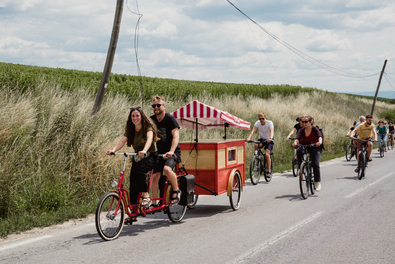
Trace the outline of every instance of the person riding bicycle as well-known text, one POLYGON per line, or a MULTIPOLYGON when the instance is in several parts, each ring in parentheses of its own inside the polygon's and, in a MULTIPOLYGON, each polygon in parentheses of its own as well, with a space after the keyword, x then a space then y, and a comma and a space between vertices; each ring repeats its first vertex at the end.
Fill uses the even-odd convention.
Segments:
POLYGON ((385 125, 383 120, 381 119, 380 119, 377 126, 376 125, 376 130, 378 133, 378 143, 379 147, 378 151, 380 151, 381 144, 384 144, 385 149, 385 153, 387 151, 386 147, 387 147, 386 145, 388 130, 387 126, 385 125))
MULTIPOLYGON (((358 137, 356 138, 363 140, 371 140, 372 138, 372 133, 374 136, 374 141, 377 141, 377 134, 375 128, 375 127, 372 123, 373 118, 371 114, 366 116, 366 121, 363 123, 357 126, 354 130, 351 135, 351 137, 353 140, 355 135, 358 131, 358 137)), ((367 142, 367 150, 368 148, 367 155, 367 161, 373 161, 370 157, 372 150, 373 145, 371 141, 367 142)), ((358 154, 360 150, 361 150, 363 142, 358 141, 357 144, 358 154)), ((355 171, 356 172, 358 172, 358 165, 355 171)), ((357 155, 357 162, 359 158, 358 156, 360 155, 357 155)))
MULTIPOLYGON (((320 164, 319 164, 322 151, 322 135, 320 131, 317 127, 313 126, 314 119, 310 116, 302 116, 301 119, 304 127, 300 130, 292 146, 296 148, 298 144, 314 144, 315 142, 315 147, 311 147, 306 150, 310 153, 310 157, 312 164, 314 175, 316 191, 321 191, 321 185, 320 164)), ((303 148, 299 147, 297 151, 298 163, 299 168, 303 158, 303 148)))
POLYGON ((302 125, 301 118, 299 117, 297 117, 296 120, 298 123, 294 125, 294 126, 292 130, 286 138, 286 140, 290 140, 289 139, 296 131, 296 135, 300 130, 300 128, 301 130, 303 126, 302 125))
MULTIPOLYGON (((157 162, 157 150, 156 141, 158 141, 156 126, 150 118, 146 116, 140 106, 135 108, 131 108, 128 117, 125 129, 125 132, 121 139, 112 150, 107 150, 105 154, 110 155, 123 147, 126 143, 128 147, 133 146, 134 152, 138 153, 138 156, 133 156, 133 161, 130 176, 130 202, 134 204, 138 203, 138 196, 141 191, 142 195, 141 207, 149 207, 152 203, 148 192, 148 188, 146 174, 154 168, 157 162)), ((129 224, 136 220, 129 217, 125 220, 125 224, 129 224)))
POLYGON ((177 121, 174 117, 166 112, 165 98, 157 95, 152 98, 152 106, 154 115, 150 116, 157 126, 159 140, 157 143, 158 153, 166 155, 164 159, 160 158, 154 171, 151 188, 151 194, 154 199, 158 196, 159 182, 163 172, 166 176, 171 184, 173 189, 173 193, 171 197, 171 204, 175 205, 179 202, 181 195, 181 191, 178 186, 177 177, 173 170, 177 163, 181 163, 181 150, 179 144, 179 126, 177 121))
POLYGON ((346 135, 347 136, 349 136, 355 128, 357 123, 357 121, 354 121, 353 126, 351 127, 346 135))
POLYGON ((388 130, 389 130, 389 134, 391 138, 392 145, 394 145, 395 131, 394 126, 392 121, 389 121, 388 130))
POLYGON ((270 176, 272 175, 271 166, 271 161, 270 154, 273 149, 274 144, 273 139, 274 133, 274 129, 273 122, 269 120, 266 120, 265 114, 262 112, 258 114, 258 116, 259 120, 255 123, 253 129, 247 139, 249 142, 256 131, 257 129, 259 132, 259 137, 258 141, 262 142, 260 144, 255 144, 255 150, 257 150, 259 145, 259 148, 263 147, 264 140, 265 142, 266 140, 265 149, 265 156, 267 163, 267 175, 270 176))

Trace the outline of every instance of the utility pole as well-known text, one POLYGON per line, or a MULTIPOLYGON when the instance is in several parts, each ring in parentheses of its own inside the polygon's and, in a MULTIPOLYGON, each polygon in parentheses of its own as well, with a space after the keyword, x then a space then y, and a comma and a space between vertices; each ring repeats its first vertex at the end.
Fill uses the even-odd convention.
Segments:
POLYGON ((100 83, 96 98, 92 112, 92 115, 94 115, 100 110, 102 102, 104 98, 105 92, 108 85, 114 58, 118 39, 119 34, 122 15, 124 0, 117 0, 117 4, 111 38, 107 55, 105 66, 103 72, 102 78, 100 83))
POLYGON ((380 76, 378 84, 375 95, 372 107, 371 114, 372 115, 373 115, 376 101, 380 85, 381 85, 382 76, 383 76, 387 62, 387 60, 385 60, 380 76))

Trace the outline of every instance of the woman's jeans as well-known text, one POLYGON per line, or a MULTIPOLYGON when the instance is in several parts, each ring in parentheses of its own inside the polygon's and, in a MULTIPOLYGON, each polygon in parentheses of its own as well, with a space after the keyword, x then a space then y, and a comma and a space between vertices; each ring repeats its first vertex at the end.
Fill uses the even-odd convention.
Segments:
MULTIPOLYGON (((320 148, 312 147, 306 149, 309 154, 310 152, 311 165, 313 168, 315 182, 319 182, 321 181, 320 170, 320 166, 319 164, 322 151, 322 149, 320 148)), ((301 147, 299 147, 297 151, 298 163, 299 168, 303 158, 303 148, 301 147)))
POLYGON ((388 147, 386 145, 387 138, 387 134, 379 134, 378 137, 378 144, 380 148, 381 144, 384 144, 384 147, 388 147))

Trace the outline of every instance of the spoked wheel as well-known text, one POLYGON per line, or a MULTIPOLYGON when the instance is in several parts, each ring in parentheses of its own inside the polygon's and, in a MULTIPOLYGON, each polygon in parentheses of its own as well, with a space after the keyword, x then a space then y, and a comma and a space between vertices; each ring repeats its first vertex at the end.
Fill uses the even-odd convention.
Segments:
POLYGON ((353 148, 351 144, 347 147, 346 152, 346 160, 349 161, 350 161, 353 156, 353 148))
POLYGON ((384 156, 385 148, 383 144, 383 142, 380 147, 380 157, 383 158, 384 156))
POLYGON ((102 197, 97 206, 95 220, 96 228, 98 233, 103 239, 108 241, 116 239, 120 234, 122 230, 124 223, 125 214, 124 205, 123 201, 119 199, 119 194, 115 192, 109 192, 102 197))
POLYGON ((312 169, 311 169, 309 177, 310 181, 310 190, 312 195, 315 194, 316 189, 315 184, 314 174, 312 169))
POLYGON ((178 205, 180 204, 174 205, 170 205, 171 201, 172 193, 173 189, 171 185, 168 185, 167 191, 166 194, 166 204, 169 204, 169 207, 167 209, 168 218, 173 222, 180 222, 183 218, 185 214, 187 207, 188 206, 182 205, 178 205))
POLYGON ((260 177, 262 170, 262 161, 257 157, 259 156, 254 156, 251 162, 250 169, 250 178, 251 182, 253 185, 257 185, 260 179, 260 177))
POLYGON ((392 146, 391 137, 391 136, 389 136, 387 140, 387 148, 389 151, 392 146))
POLYGON ((242 190, 242 179, 239 171, 235 171, 233 175, 231 172, 231 174, 228 181, 228 193, 230 201, 230 204, 233 210, 237 210, 240 206, 242 190))
POLYGON ((304 161, 301 165, 299 172, 299 182, 301 194, 304 200, 308 198, 309 190, 309 179, 308 174, 307 165, 304 161))
POLYGON ((299 174, 298 165, 296 153, 295 153, 292 160, 292 169, 294 177, 297 177, 299 174))
POLYGON ((358 179, 361 180, 365 173, 365 166, 366 162, 364 153, 361 152, 359 155, 358 166, 358 179))
POLYGON ((193 202, 187 205, 187 208, 192 209, 195 207, 198 200, 199 195, 194 195, 194 199, 193 202))
MULTIPOLYGON (((271 160, 271 164, 270 169, 271 173, 272 174, 268 175, 267 170, 264 170, 264 177, 266 181, 266 182, 270 182, 272 178, 273 170, 274 159, 272 153, 270 156, 271 160)), ((266 162, 266 161, 267 160, 263 161, 266 162)))

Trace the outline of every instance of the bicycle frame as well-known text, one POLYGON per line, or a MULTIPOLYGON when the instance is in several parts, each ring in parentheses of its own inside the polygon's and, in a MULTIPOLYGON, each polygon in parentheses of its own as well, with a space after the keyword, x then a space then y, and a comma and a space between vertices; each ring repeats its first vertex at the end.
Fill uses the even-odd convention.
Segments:
MULTIPOLYGON (((150 208, 140 207, 140 203, 134 204, 131 203, 129 193, 125 188, 123 184, 125 173, 127 158, 127 156, 134 156, 138 153, 114 153, 114 155, 124 155, 123 162, 123 169, 119 177, 119 181, 116 185, 114 181, 112 186, 117 188, 114 191, 118 193, 120 197, 117 207, 117 213, 122 200, 126 206, 124 210, 128 216, 133 217, 140 216, 138 215, 145 216, 148 214, 168 208, 170 206, 169 201, 165 201, 166 199, 166 191, 164 192, 162 197, 158 198, 151 198, 152 201, 161 201, 160 205, 156 207, 150 208)), ((150 189, 152 181, 153 169, 150 173, 149 179, 148 190, 150 189)), ((167 190, 169 183, 167 179, 165 180, 164 190, 167 190)), ((181 173, 177 173, 177 178, 186 175, 181 173)), ((138 196, 138 201, 141 201, 142 196, 140 192, 138 196)), ((158 156, 163 156, 162 154, 158 156)))

